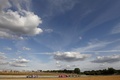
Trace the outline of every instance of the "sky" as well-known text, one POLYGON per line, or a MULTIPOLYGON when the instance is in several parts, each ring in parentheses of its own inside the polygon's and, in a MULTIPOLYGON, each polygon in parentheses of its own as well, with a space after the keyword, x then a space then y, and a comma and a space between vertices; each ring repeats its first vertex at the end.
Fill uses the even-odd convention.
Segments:
POLYGON ((50 70, 69 69, 80 68, 81 71, 92 70, 105 69, 109 67, 112 67, 116 69, 120 69, 119 64, 120 66, 120 9, 120 0, 0 0, 0 70, 50 70))

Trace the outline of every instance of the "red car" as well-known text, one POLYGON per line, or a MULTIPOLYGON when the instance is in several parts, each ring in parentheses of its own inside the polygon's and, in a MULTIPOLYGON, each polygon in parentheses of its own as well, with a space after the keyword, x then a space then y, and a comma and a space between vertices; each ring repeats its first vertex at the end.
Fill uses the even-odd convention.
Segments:
POLYGON ((64 78, 68 77, 68 75, 59 75, 60 78, 64 78))

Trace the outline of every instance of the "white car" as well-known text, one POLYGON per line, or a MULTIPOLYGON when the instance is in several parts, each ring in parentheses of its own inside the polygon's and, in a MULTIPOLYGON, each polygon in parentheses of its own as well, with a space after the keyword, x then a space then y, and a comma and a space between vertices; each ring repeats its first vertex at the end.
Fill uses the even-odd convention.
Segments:
POLYGON ((27 78, 38 78, 38 75, 29 75, 27 76, 25 77, 27 78))

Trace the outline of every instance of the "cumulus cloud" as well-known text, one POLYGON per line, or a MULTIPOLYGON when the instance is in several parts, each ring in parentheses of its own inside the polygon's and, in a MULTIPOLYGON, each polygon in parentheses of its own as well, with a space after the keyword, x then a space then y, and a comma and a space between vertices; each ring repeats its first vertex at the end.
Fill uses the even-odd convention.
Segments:
POLYGON ((0 65, 5 65, 9 63, 5 60, 8 58, 4 55, 5 53, 0 52, 0 65))
POLYGON ((15 35, 17 34, 12 34, 8 32, 7 32, 0 28, 1 29, 0 32, 0 38, 4 38, 15 39, 23 40, 23 37, 21 36, 15 35), (3 30, 3 31, 2 32, 2 30, 3 30))
POLYGON ((60 62, 61 61, 56 61, 56 66, 59 68, 63 67, 62 66, 60 62))
POLYGON ((30 62, 31 61, 24 58, 20 57, 17 59, 12 59, 12 61, 5 58, 7 58, 7 57, 3 55, 0 55, 0 65, 7 65, 17 67, 26 67, 28 65, 26 64, 30 62))
MULTIPOLYGON (((41 18, 36 15, 32 12, 24 9, 22 8, 21 7, 21 4, 18 0, 17 5, 14 5, 15 3, 15 2, 11 0, 11 2, 8 0, 1 0, 0 2, 4 2, 2 3, 0 3, 0 37, 3 38, 22 39, 22 36, 33 36, 41 33, 42 31, 42 29, 38 27, 42 22, 41 18), (15 8, 20 8, 20 9, 19 9, 15 11, 14 11, 10 8, 13 7, 13 4, 15 8)), ((26 2, 26 0, 21 0, 24 1, 26 2)))
POLYGON ((29 62, 29 60, 19 57, 19 59, 13 59, 13 61, 9 63, 10 66, 17 67, 26 67, 28 62, 29 62))
POLYGON ((22 58, 24 59, 14 59, 12 60, 16 63, 28 63, 29 61, 29 60, 22 58))
POLYGON ((85 60, 85 59, 90 57, 92 55, 88 54, 82 54, 78 52, 56 52, 54 55, 54 59, 57 60, 71 62, 76 61, 80 61, 85 60))
POLYGON ((6 59, 7 57, 3 55, 0 55, 0 59, 6 59))
POLYGON ((60 62, 58 61, 56 61, 56 64, 60 64, 60 62))
POLYGON ((0 61, 0 65, 6 65, 10 63, 5 61, 0 61))
POLYGON ((112 63, 120 61, 120 55, 114 55, 110 56, 98 56, 95 60, 91 61, 94 63, 112 63))

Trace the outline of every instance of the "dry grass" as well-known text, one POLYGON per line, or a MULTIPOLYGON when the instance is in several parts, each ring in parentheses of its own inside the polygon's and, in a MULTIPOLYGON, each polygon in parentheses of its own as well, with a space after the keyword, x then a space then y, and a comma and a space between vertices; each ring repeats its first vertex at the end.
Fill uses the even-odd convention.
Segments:
POLYGON ((118 76, 94 76, 84 77, 70 78, 33 78, 19 79, 1 79, 4 80, 120 80, 120 75, 118 76))
POLYGON ((51 76, 56 75, 60 75, 62 73, 53 73, 41 72, 0 72, 0 75, 32 75, 30 74, 39 75, 50 75, 48 76, 53 75, 51 76))

